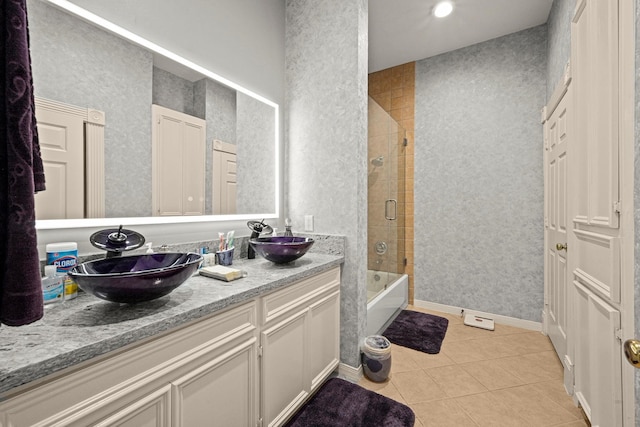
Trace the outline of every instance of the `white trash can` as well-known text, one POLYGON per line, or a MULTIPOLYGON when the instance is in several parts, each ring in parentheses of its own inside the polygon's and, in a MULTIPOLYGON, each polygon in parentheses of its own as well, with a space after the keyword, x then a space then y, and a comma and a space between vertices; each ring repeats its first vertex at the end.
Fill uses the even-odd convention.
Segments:
POLYGON ((362 359, 363 369, 366 377, 372 381, 377 382, 382 382, 386 381, 389 375, 391 367, 391 344, 389 340, 383 336, 379 335, 373 335, 365 338, 362 348, 362 359))

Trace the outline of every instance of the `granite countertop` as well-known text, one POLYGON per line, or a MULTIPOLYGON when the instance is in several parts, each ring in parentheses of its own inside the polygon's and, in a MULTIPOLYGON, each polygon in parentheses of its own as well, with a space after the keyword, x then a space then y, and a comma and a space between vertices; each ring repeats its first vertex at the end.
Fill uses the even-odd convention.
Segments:
POLYGON ((235 261, 233 267, 247 271, 247 277, 230 282, 225 282, 197 275, 193 276, 169 295, 156 300, 132 305, 111 303, 81 292, 77 298, 52 307, 46 307, 44 318, 30 325, 15 328, 0 326, 0 402, 15 387, 34 381, 87 360, 211 314, 235 304, 247 301, 271 291, 342 264, 344 260, 343 256, 323 254, 310 252, 302 258, 286 265, 277 265, 258 257, 252 260, 242 259, 235 261))

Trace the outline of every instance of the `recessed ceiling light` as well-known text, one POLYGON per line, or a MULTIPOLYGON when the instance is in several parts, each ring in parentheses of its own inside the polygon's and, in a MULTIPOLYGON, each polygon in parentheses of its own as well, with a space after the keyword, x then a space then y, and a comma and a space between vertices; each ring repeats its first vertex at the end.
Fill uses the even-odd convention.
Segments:
POLYGON ((448 16, 453 10, 453 3, 450 1, 442 1, 438 3, 437 3, 433 10, 433 13, 435 17, 442 18, 448 16))

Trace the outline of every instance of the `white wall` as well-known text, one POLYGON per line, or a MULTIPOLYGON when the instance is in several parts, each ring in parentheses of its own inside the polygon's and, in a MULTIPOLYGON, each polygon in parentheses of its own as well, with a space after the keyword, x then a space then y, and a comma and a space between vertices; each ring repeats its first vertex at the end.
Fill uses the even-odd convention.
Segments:
POLYGON ((222 0, 188 1, 126 0, 70 0, 74 3, 170 50, 277 103, 282 104, 284 93, 284 2, 280 0, 222 0))

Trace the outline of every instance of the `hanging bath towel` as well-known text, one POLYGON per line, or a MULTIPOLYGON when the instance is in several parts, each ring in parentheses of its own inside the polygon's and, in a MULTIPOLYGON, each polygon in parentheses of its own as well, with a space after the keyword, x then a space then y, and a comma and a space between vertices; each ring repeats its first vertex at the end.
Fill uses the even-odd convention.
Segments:
POLYGON ((12 326, 18 326, 34 322, 43 316, 43 304, 35 223, 34 192, 44 190, 44 175, 36 126, 28 32, 26 0, 0 0, 0 262, 0 323, 12 326))

